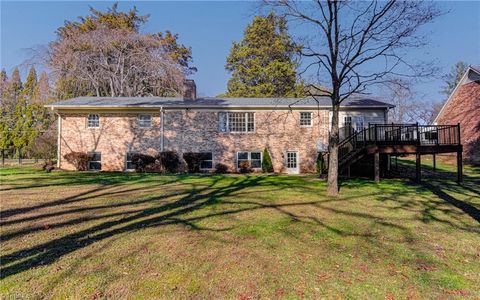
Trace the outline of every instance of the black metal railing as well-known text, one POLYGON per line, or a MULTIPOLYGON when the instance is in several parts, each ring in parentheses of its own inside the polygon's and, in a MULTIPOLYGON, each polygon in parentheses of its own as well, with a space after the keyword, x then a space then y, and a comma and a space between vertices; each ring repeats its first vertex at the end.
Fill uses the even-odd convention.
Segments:
POLYGON ((368 127, 357 131, 350 127, 346 127, 340 128, 339 159, 340 162, 346 158, 355 151, 368 145, 403 145, 407 144, 414 145, 460 145, 460 125, 429 125, 409 124, 369 124, 368 127))

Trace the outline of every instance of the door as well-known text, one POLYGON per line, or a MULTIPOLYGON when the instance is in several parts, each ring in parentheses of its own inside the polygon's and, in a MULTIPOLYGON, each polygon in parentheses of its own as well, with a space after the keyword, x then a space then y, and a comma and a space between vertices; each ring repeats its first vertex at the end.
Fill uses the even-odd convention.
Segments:
POLYGON ((293 151, 287 151, 286 154, 286 165, 287 173, 290 174, 298 174, 299 172, 298 153, 299 152, 293 151))

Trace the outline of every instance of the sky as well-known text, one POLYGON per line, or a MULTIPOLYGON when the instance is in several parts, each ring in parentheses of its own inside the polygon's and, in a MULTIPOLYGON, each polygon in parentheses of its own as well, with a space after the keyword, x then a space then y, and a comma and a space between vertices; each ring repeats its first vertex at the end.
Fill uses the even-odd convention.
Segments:
MULTIPOLYGON (((154 1, 140 2, 124 1, 119 4, 119 10, 127 10, 135 5, 141 14, 150 14, 149 22, 143 27, 142 32, 156 32, 168 30, 179 35, 181 43, 192 48, 194 64, 199 71, 191 77, 196 81, 198 94, 202 96, 214 96, 224 92, 230 75, 224 68, 226 59, 233 41, 239 41, 242 37, 244 29, 258 10, 258 3, 250 1, 239 2, 231 1, 190 1, 166 2, 154 1)), ((28 49, 35 46, 45 45, 56 38, 55 32, 58 27, 62 26, 65 20, 74 20, 79 16, 87 15, 91 6, 101 10, 110 7, 113 2, 73 1, 33 1, 29 2, 0 0, 1 31, 0 66, 10 74, 14 67, 22 64, 29 56, 28 49)), ((442 100, 445 96, 438 93, 444 84, 440 76, 450 70, 458 60, 480 66, 480 1, 450 2, 438 2, 439 7, 446 13, 424 29, 430 36, 429 46, 409 54, 409 60, 436 60, 441 71, 438 78, 434 78, 416 85, 417 92, 432 101, 442 100)), ((20 67, 23 80, 27 72, 26 67, 20 67)))

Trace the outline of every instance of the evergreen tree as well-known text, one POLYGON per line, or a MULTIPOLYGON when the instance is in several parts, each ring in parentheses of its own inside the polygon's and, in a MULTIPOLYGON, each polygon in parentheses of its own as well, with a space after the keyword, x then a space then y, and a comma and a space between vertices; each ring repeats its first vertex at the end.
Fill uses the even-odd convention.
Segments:
POLYGON ((293 41, 287 30, 286 19, 271 13, 266 16, 256 16, 251 24, 249 24, 245 30, 243 39, 239 42, 234 42, 227 60, 226 69, 232 73, 232 76, 228 82, 228 90, 225 95, 228 97, 294 97, 302 95, 301 90, 297 84, 297 77, 296 70, 297 64, 294 59, 300 48, 293 41))
POLYGON ((3 100, 4 96, 7 91, 8 81, 8 76, 4 68, 2 70, 0 73, 0 98, 2 102, 2 106, 3 104, 3 100))
POLYGON ((20 94, 21 90, 22 90, 23 86, 18 68, 16 67, 12 73, 11 78, 9 82, 9 91, 13 97, 15 97, 20 94))
POLYGON ((47 73, 46 72, 42 72, 39 78, 38 82, 35 87, 33 95, 32 103, 41 104, 48 104, 50 101, 50 87, 47 73))
POLYGON ((450 71, 444 78, 445 80, 445 85, 442 89, 442 93, 449 97, 465 73, 468 68, 468 64, 462 61, 458 61, 455 65, 450 71))
POLYGON ((30 99, 33 96, 35 88, 37 84, 37 76, 35 68, 32 66, 30 69, 30 70, 25 83, 24 83, 22 92, 23 94, 24 95, 30 99))
POLYGON ((273 166, 269 152, 267 148, 265 148, 263 152, 262 167, 262 171, 266 173, 270 173, 274 171, 273 166))

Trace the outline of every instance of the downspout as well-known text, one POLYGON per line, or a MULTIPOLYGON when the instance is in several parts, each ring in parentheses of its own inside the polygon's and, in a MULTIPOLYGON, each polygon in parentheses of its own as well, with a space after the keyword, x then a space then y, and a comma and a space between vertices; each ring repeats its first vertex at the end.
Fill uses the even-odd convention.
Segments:
POLYGON ((58 122, 57 129, 58 127, 57 138, 57 168, 60 168, 61 154, 61 136, 62 126, 61 117, 59 113, 57 111, 56 114, 58 118, 58 122))
POLYGON ((160 127, 161 132, 160 141, 160 148, 161 152, 164 152, 164 110, 163 105, 160 109, 161 125, 161 129, 160 127))

